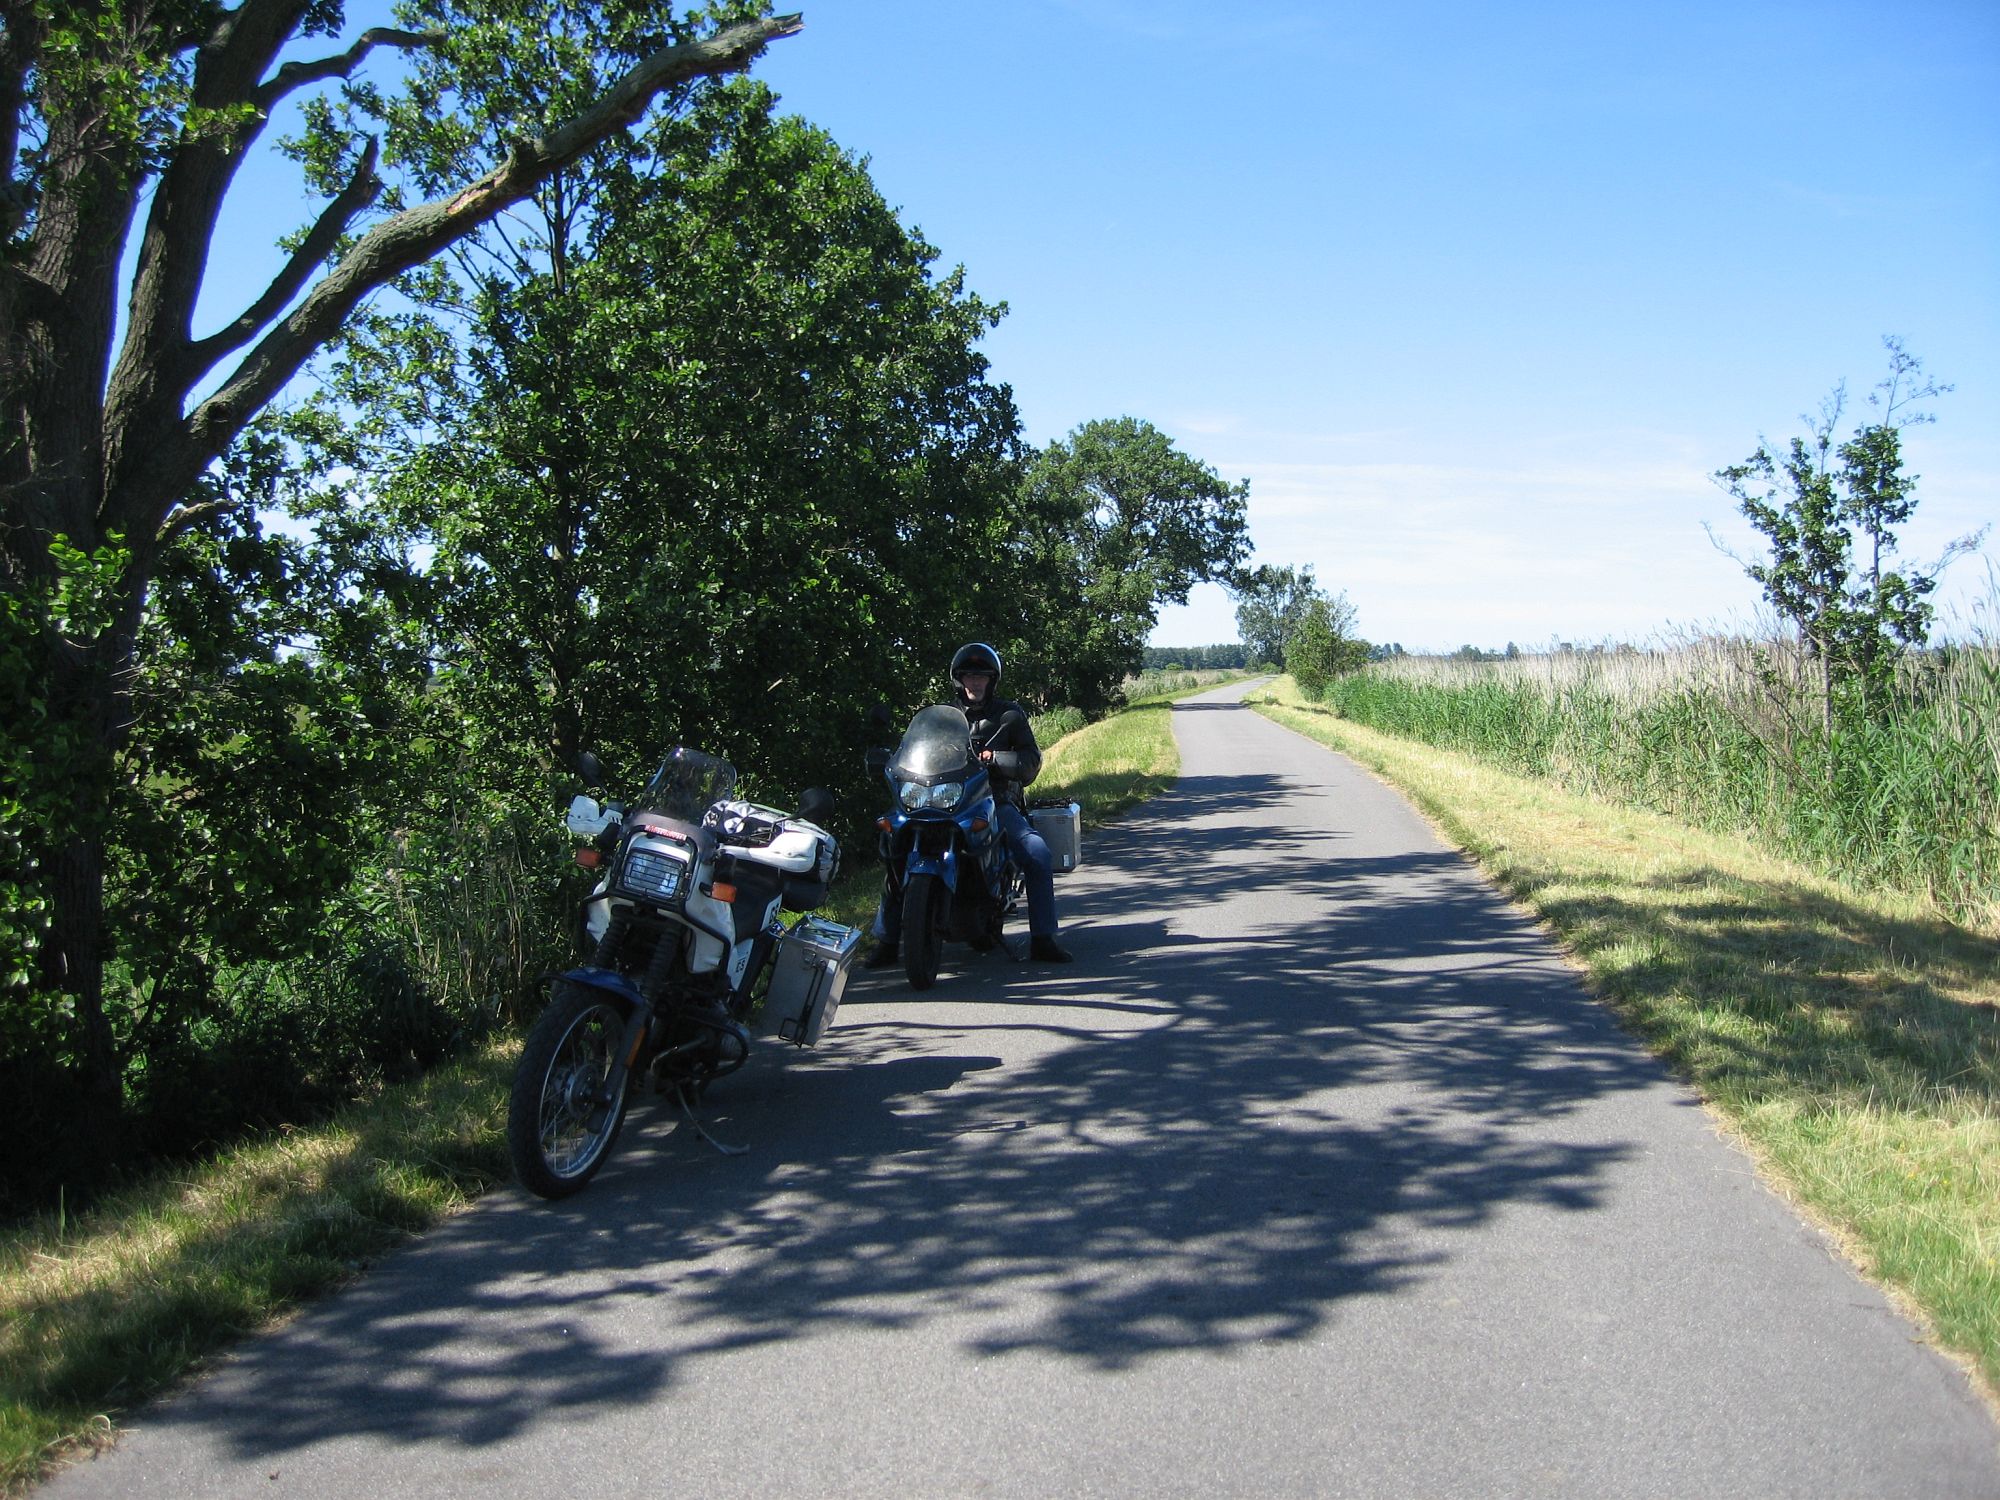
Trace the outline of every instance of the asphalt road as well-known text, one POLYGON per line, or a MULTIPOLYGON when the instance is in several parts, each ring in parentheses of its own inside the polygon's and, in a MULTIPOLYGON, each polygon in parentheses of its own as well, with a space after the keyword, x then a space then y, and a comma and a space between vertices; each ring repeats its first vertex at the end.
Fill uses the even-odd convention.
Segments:
POLYGON ((1086 840, 1087 866, 1058 887, 1076 965, 1054 970, 949 948, 944 979, 921 999, 881 976, 861 976, 821 1049, 782 1055, 774 1044, 710 1096, 710 1128, 750 1154, 717 1156, 660 1105, 636 1111, 615 1159, 587 1193, 559 1207, 504 1190, 235 1356, 183 1397, 140 1414, 117 1449, 54 1480, 53 1497, 749 1496, 2000 1496, 2000 1430, 1956 1370, 1765 1187, 1694 1102, 1586 996, 1543 938, 1393 795, 1346 761, 1239 708, 1227 691, 1176 708, 1185 767, 1177 789, 1086 840))

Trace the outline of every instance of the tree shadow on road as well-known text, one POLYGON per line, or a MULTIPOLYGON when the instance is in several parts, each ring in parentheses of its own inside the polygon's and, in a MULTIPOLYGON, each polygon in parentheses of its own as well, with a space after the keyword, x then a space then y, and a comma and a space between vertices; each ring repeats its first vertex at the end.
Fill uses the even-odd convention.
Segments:
POLYGON ((1662 1073, 1577 986, 1537 933, 1451 853, 1331 857, 1353 841, 1339 825, 1286 827, 1279 777, 1194 777, 1098 837, 1096 874, 1063 890, 1074 967, 1047 970, 950 949, 945 978, 920 1000, 884 975, 858 976, 836 1029, 814 1054, 767 1049, 709 1096, 710 1128, 753 1149, 737 1159, 710 1152, 660 1104, 636 1109, 618 1156, 583 1197, 553 1206, 502 1193, 307 1315, 285 1337, 253 1343, 199 1399, 161 1409, 154 1423, 212 1423, 238 1452, 264 1458, 357 1431, 397 1441, 488 1444, 578 1411, 661 1400, 712 1354, 848 1329, 906 1329, 937 1320, 975 1358, 1040 1351, 1100 1369, 1312 1335, 1356 1299, 1416 1295, 1451 1275, 1453 1237, 1518 1204, 1588 1212, 1631 1145, 1551 1127, 1597 1098, 1663 1086, 1662 1073), (1221 937, 1197 929, 1253 880, 1283 881, 1287 907, 1250 901, 1221 937))

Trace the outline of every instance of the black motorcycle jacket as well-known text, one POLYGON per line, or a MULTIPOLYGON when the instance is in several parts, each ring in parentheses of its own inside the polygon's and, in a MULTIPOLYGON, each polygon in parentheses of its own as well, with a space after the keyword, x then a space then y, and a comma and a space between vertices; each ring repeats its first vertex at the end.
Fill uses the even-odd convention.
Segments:
POLYGON ((1024 803, 1022 791, 1039 773, 1042 758, 1025 710, 1018 703, 991 695, 979 704, 970 703, 961 692, 956 703, 966 714, 971 726, 971 738, 975 749, 992 750, 992 760, 987 764, 996 799, 1021 807, 1024 803))

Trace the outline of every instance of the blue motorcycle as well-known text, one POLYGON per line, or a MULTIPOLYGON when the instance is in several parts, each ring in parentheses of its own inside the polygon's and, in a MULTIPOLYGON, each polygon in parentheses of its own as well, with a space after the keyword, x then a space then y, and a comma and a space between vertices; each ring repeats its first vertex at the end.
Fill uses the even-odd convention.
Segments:
POLYGON ((909 983, 920 991, 935 983, 944 941, 962 941, 983 952, 1001 944, 1005 917, 1015 910, 1025 886, 1001 835, 989 773, 979 760, 967 715, 956 707, 941 704, 918 711, 895 750, 870 752, 871 766, 880 766, 893 791, 891 810, 878 820, 887 884, 883 901, 900 903, 902 960, 909 983))

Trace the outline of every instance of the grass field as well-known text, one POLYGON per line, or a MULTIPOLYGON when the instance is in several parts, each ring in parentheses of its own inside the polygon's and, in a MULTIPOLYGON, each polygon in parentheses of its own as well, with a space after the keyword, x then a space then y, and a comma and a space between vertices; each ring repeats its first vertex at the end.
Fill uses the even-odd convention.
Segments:
POLYGON ((1831 1229, 1857 1263, 1900 1296, 1982 1376, 1989 1398, 2000 1391, 2000 932, 1950 921, 1931 901, 1908 895, 1862 893, 1772 855, 1760 841, 1697 830, 1658 814, 1604 803, 1465 755, 1377 732, 1300 698, 1287 678, 1252 695, 1268 716, 1358 759, 1407 793, 1513 897, 1543 918, 1603 997, 1696 1088, 1763 1164, 1770 1178, 1831 1229))
MULTIPOLYGON (((187 1379, 208 1356, 302 1302, 361 1273, 370 1259, 460 1208, 508 1175, 504 1136, 505 1096, 518 1044, 508 1041, 351 1110, 325 1125, 242 1146, 207 1164, 140 1182, 73 1221, 55 1217, 0 1235, 0 1489, 18 1492, 64 1454, 110 1439, 123 1412, 187 1379)), ((1036 795, 1073 797, 1083 805, 1086 824, 1100 823, 1172 782, 1179 766, 1165 697, 1156 697, 1066 736, 1050 748, 1036 795)), ((872 913, 879 881, 864 850, 828 906, 835 919, 860 924, 872 913)), ((1213 685, 1206 681, 1168 686, 1182 692, 1213 685)))

